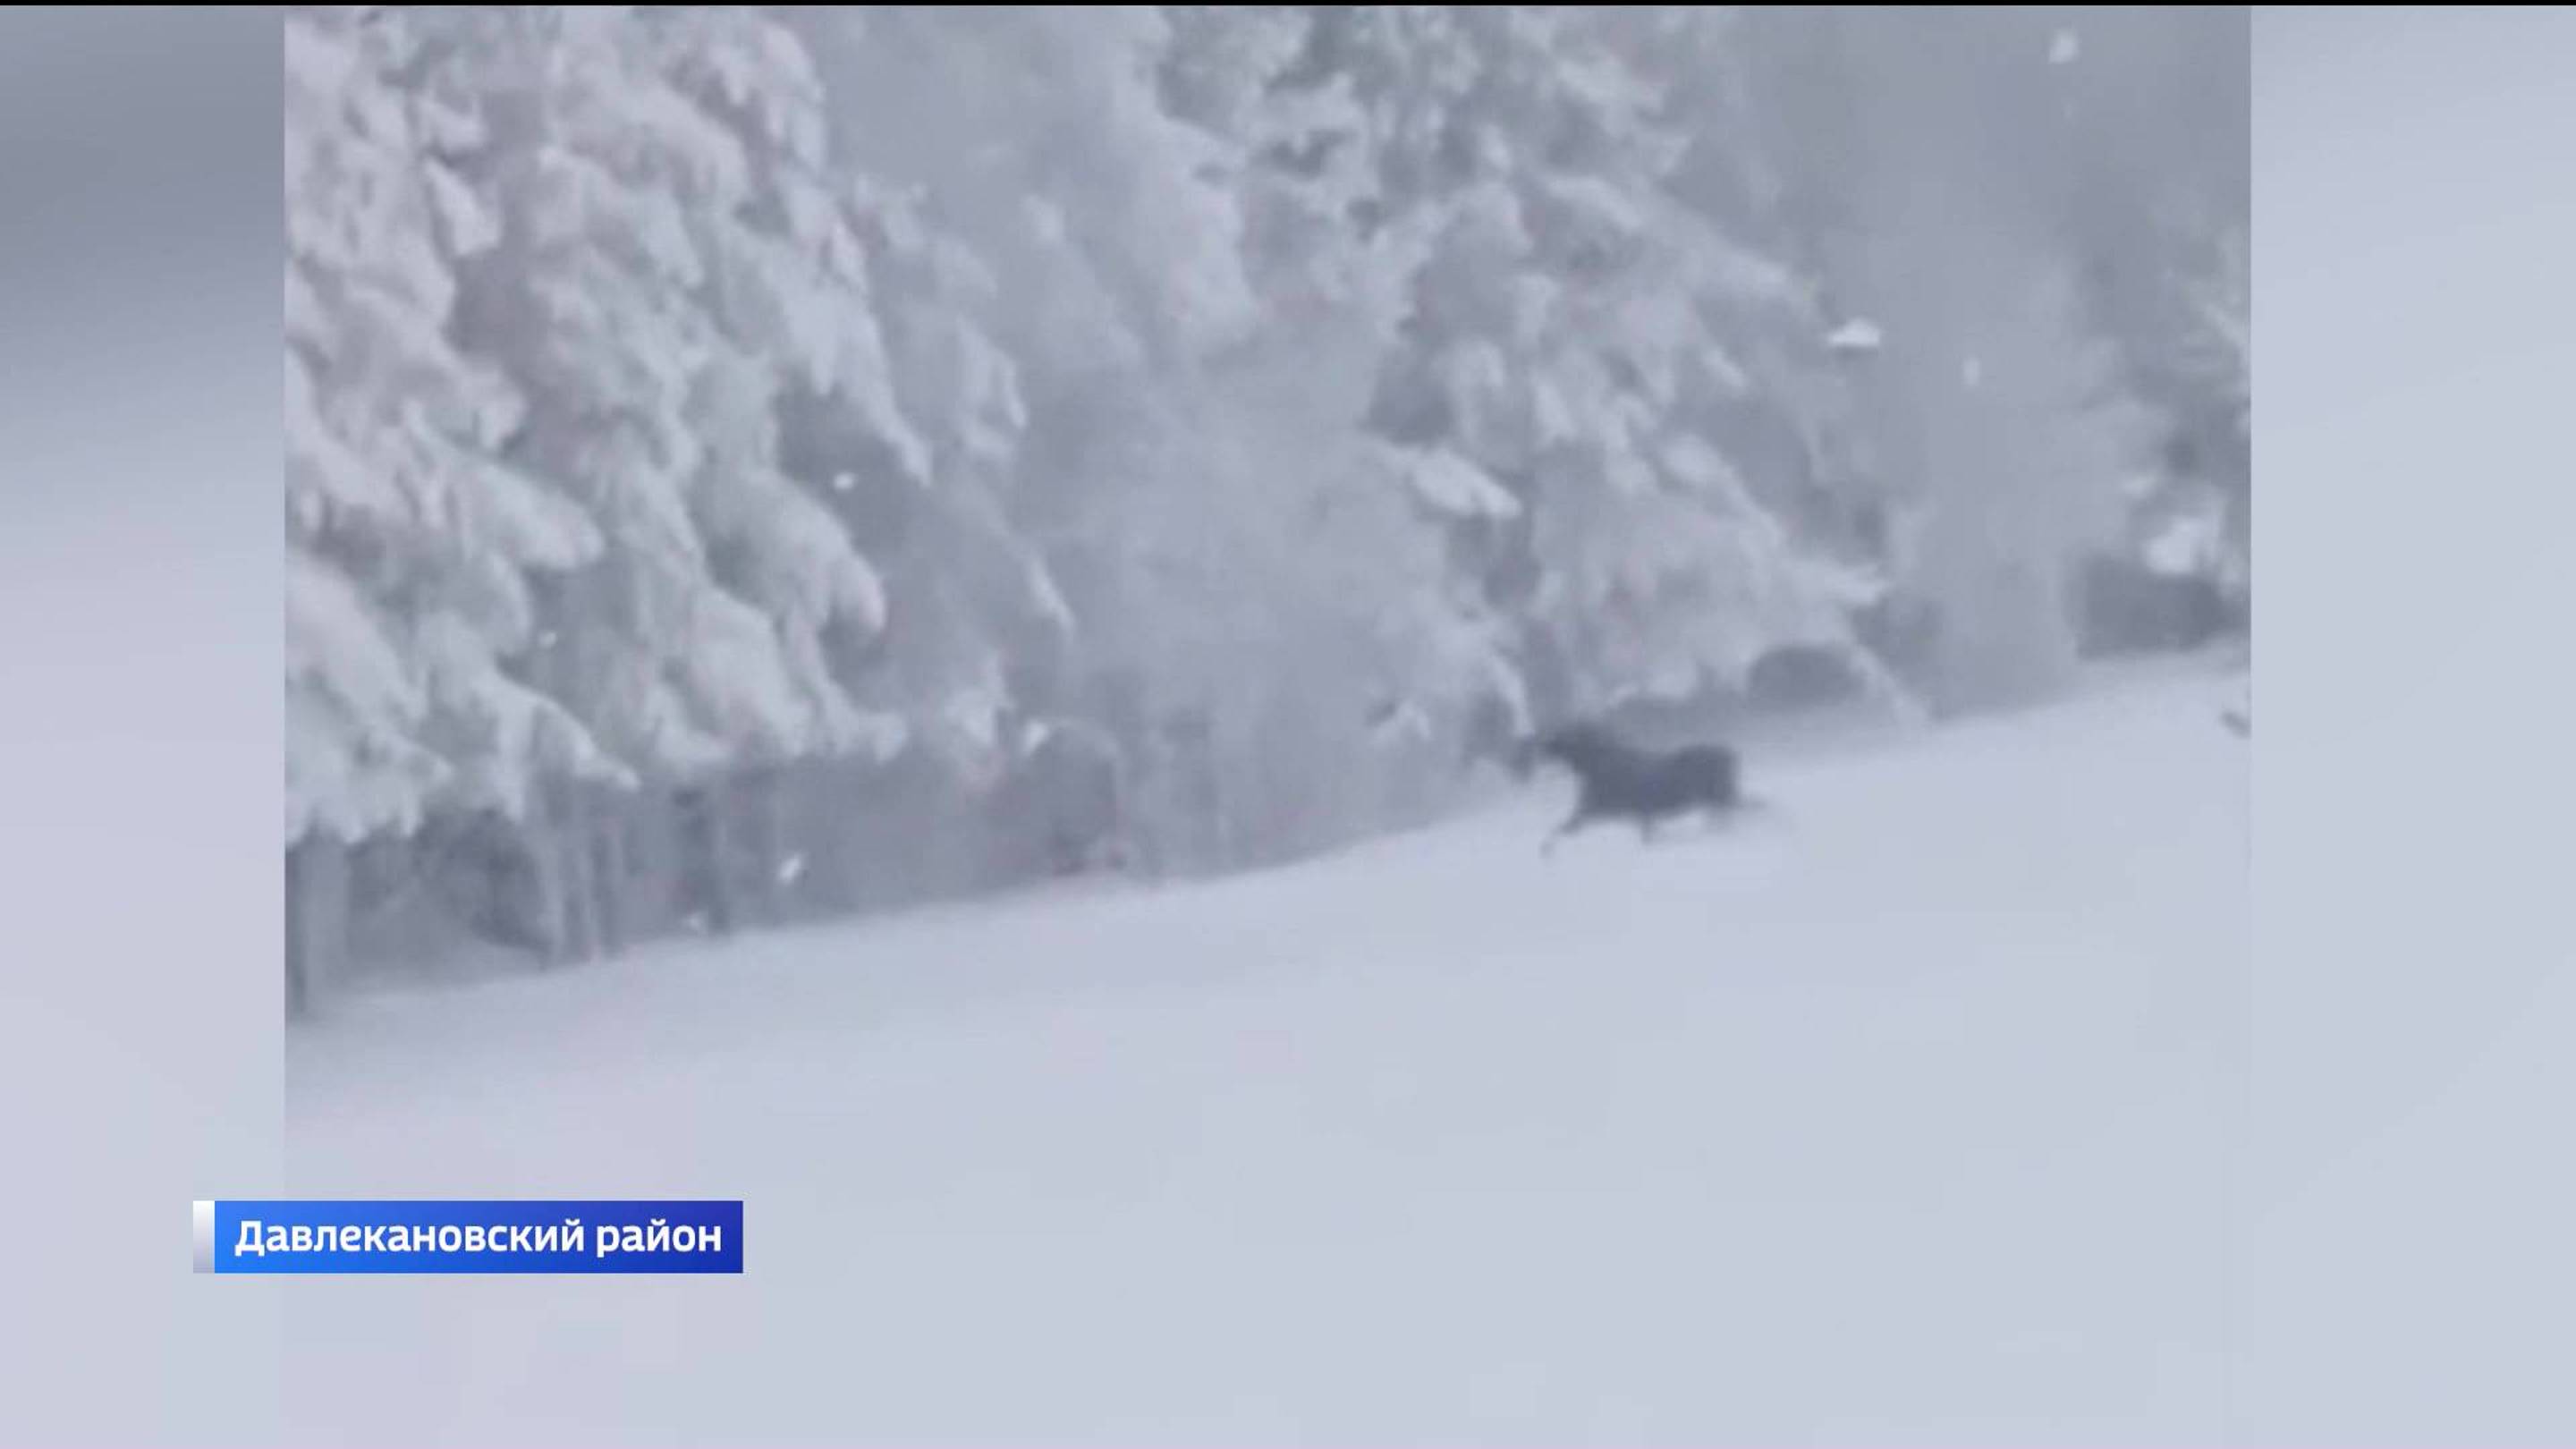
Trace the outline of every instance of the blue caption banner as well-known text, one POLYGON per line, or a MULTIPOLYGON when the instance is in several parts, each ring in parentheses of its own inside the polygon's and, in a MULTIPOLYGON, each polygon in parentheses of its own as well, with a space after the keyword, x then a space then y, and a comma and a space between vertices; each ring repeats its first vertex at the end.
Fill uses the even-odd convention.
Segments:
POLYGON ((234 1274, 741 1274, 743 1205, 740 1201, 200 1200, 193 1205, 195 1271, 234 1274))

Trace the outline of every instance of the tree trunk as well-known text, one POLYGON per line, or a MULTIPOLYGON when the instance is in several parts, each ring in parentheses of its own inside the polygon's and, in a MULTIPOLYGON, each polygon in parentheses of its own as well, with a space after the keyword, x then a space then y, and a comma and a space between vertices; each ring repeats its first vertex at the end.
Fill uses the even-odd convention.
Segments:
POLYGON ((554 832, 541 813, 517 823, 520 845, 518 857, 527 876, 529 931, 543 963, 549 967, 564 964, 568 931, 565 872, 554 844, 554 832))
POLYGON ((743 774, 733 794, 742 819, 741 860, 751 910, 757 923, 774 926, 788 919, 788 859, 783 770, 762 767, 743 774))
POLYGON ((596 820, 587 788, 569 784, 553 792, 549 817, 544 823, 547 849, 559 863, 563 917, 561 956, 570 961, 593 961, 600 953, 601 930, 598 914, 598 889, 591 840, 596 820))
POLYGON ((290 1015, 306 1015, 329 989, 328 983, 344 969, 349 945, 349 870, 346 844, 326 831, 315 830, 289 848, 286 858, 286 1000, 290 1015))
POLYGON ((580 787, 563 783, 544 790, 527 818, 517 823, 519 866, 527 872, 528 903, 532 916, 529 933, 546 965, 555 966, 591 959, 598 953, 597 886, 589 837, 590 815, 580 787))
POLYGON ((593 910, 601 949, 610 957, 622 955, 629 941, 628 894, 631 874, 627 850, 628 805, 624 797, 595 791, 592 795, 587 840, 593 910))
POLYGON ((683 789, 677 802, 680 815, 683 868, 688 884, 688 894, 708 931, 720 935, 732 934, 740 924, 740 902, 732 867, 732 836, 725 806, 726 787, 720 782, 710 782, 683 789))

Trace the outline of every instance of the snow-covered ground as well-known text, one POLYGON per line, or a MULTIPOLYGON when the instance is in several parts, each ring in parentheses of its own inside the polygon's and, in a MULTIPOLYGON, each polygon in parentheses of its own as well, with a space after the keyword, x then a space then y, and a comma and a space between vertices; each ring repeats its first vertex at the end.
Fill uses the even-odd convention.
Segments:
POLYGON ((291 1285, 285 1397, 294 1438, 310 1442, 1721 1443, 2214 1443, 2221 1421, 2223 1155, 2234 1006, 2249 943, 2248 744, 2217 724, 2228 682, 2198 666, 2124 678, 2070 705, 1873 750, 1752 768, 1777 817, 1649 847, 1607 828, 1539 857, 1561 795, 1257 877, 1160 891, 1035 895, 455 991, 354 1001, 289 1043, 289 1185, 303 1195, 721 1197, 747 1200, 743 1278, 314 1279, 291 1285))

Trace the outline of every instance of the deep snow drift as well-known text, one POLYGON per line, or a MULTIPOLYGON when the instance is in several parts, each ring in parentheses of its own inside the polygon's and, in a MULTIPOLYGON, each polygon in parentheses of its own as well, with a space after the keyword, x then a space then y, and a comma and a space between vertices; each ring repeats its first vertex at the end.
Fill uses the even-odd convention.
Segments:
POLYGON ((2116 680, 2074 704, 1866 752, 1749 767, 1776 818, 1650 846, 1608 827, 1538 855, 1564 793, 1283 871, 1183 889, 1027 896, 439 994, 351 1002, 289 1043, 289 1187, 303 1195, 725 1197, 748 1202, 742 1279, 313 1279, 290 1285, 285 1399, 295 1438, 321 1441, 1254 1443, 2213 1442, 2220 1428, 2222 1170, 2231 1031, 2249 934, 2248 745, 2216 722, 2230 685, 2200 664, 2116 680))

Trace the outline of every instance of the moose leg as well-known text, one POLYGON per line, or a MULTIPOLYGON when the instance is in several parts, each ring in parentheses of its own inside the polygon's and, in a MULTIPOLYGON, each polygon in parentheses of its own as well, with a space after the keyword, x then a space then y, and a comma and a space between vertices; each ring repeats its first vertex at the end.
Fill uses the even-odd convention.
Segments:
POLYGON ((1711 832, 1735 830, 1744 827, 1747 816, 1758 816, 1766 812, 1766 808, 1758 798, 1739 795, 1716 803, 1707 808, 1706 816, 1711 832))
POLYGON ((1542 846, 1542 856, 1551 855, 1558 842, 1576 832, 1591 821, 1593 817, 1584 807, 1578 806, 1568 819, 1546 838, 1542 846))

